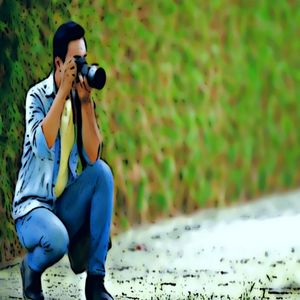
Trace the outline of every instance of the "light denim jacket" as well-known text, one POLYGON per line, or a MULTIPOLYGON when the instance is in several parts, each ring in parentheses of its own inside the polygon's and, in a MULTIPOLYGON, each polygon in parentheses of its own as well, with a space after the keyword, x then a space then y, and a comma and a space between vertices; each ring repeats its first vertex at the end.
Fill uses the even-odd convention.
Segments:
MULTIPOLYGON (((51 71, 49 77, 30 88, 27 94, 25 108, 26 112, 25 121, 26 126, 21 164, 16 185, 12 208, 12 217, 14 220, 25 215, 32 210, 38 207, 45 207, 51 210, 54 208, 56 197, 54 192, 54 188, 58 174, 60 155, 60 137, 59 132, 52 147, 48 148, 44 134, 41 127, 41 122, 47 114, 54 100, 56 93, 56 89, 54 81, 54 73, 51 71)), ((69 173, 67 186, 73 182, 78 175, 76 172, 78 161, 78 154, 77 143, 74 143, 69 158, 69 173)), ((83 146, 83 156, 87 164, 92 165, 83 146)))

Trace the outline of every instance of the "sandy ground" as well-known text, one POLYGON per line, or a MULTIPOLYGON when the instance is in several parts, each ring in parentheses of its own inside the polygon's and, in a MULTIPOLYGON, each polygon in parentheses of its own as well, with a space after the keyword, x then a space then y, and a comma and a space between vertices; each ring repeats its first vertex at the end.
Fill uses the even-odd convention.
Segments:
MULTIPOLYGON (((300 190, 285 194, 272 196, 245 205, 219 210, 208 210, 163 221, 154 225, 135 228, 112 239, 113 247, 108 253, 106 266, 107 274, 105 281, 106 287, 116 299, 245 299, 300 299, 300 238, 297 233, 300 226, 300 190)), ((85 273, 74 275, 70 269, 67 255, 62 260, 47 270, 43 275, 43 288, 46 299, 85 299, 84 295, 85 273)), ((18 265, 0 271, 0 299, 21 299, 21 281, 18 265)))

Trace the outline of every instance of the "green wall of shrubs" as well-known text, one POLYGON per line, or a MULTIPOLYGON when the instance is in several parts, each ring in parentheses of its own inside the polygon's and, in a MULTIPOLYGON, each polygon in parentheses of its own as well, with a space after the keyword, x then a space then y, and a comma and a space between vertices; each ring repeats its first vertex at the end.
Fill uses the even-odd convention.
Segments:
POLYGON ((85 28, 88 47, 88 63, 97 62, 106 69, 108 80, 104 90, 95 92, 93 97, 97 104, 97 116, 104 139, 103 157, 112 167, 115 177, 115 205, 112 232, 116 233, 138 224, 210 207, 220 207, 252 199, 260 195, 299 187, 300 173, 296 163, 300 161, 300 133, 297 129, 300 117, 299 91, 300 69, 299 29, 300 19, 299 1, 155 1, 2 1, 0 3, 1 59, 0 78, 1 95, 0 102, 0 168, 1 172, 0 201, 0 265, 21 253, 10 217, 11 203, 21 155, 24 130, 24 106, 26 92, 30 85, 47 76, 51 69, 52 36, 57 26, 70 19, 78 22, 85 28))

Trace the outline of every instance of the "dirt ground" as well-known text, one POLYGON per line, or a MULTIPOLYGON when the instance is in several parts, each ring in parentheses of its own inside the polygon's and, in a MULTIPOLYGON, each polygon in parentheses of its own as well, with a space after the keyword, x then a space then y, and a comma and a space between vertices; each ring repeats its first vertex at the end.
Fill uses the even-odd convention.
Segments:
MULTIPOLYGON (((178 217, 154 224, 132 229, 114 238, 112 248, 107 255, 105 286, 116 299, 225 299, 300 299, 300 239, 298 232, 300 225, 300 190, 289 193, 267 197, 248 204, 220 210, 206 210, 187 216, 178 217)), ((74 275, 70 269, 67 255, 62 260, 44 272, 42 279, 43 288, 46 299, 84 299, 85 273, 74 275)), ((22 299, 19 266, 14 266, 0 271, 0 299, 22 299)))

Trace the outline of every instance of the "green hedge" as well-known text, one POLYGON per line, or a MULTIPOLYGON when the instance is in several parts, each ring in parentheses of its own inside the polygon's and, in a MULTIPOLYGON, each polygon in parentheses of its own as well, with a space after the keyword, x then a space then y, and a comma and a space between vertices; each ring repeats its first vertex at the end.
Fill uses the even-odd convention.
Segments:
POLYGON ((11 207, 18 171, 20 167, 24 136, 25 114, 25 99, 27 91, 31 85, 44 77, 50 72, 52 57, 52 42, 51 37, 59 22, 70 15, 67 9, 67 2, 60 1, 56 3, 49 1, 29 1, 3 0, 0 5, 0 24, 1 44, 0 59, 1 63, 0 76, 1 97, 0 102, 0 167, 1 171, 0 188, 0 267, 20 254, 22 250, 16 237, 14 225, 11 218, 11 207))
MULTIPOLYGON (((0 192, 1 201, 0 214, 7 216, 10 208, 22 146, 24 127, 24 104, 26 91, 30 85, 47 75, 51 66, 51 40, 56 27, 71 17, 87 29, 88 62, 97 62, 107 70, 108 80, 104 90, 94 93, 101 130, 104 136, 104 148, 103 155, 114 171, 116 188, 115 209, 113 232, 119 231, 141 222, 152 222, 160 218, 183 212, 188 213, 200 208, 227 205, 233 202, 249 200, 259 195, 299 187, 300 174, 296 164, 299 160, 300 133, 297 129, 300 114, 299 91, 300 69, 299 28, 300 18, 299 1, 113 1, 51 1, 40 4, 36 1, 26 1, 19 5, 16 1, 3 1, 1 5, 1 43, 5 46, 1 53, 1 92, 0 149, 2 174, 0 192)), ((15 238, 11 220, 0 217, 0 236, 2 244, 15 238)), ((0 244, 2 260, 6 259, 0 244)))

